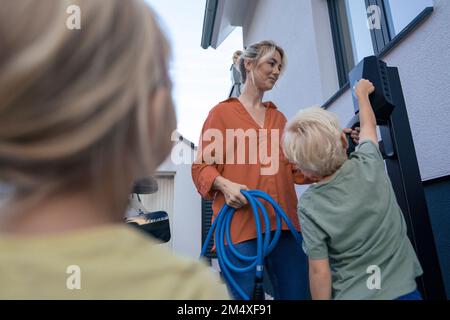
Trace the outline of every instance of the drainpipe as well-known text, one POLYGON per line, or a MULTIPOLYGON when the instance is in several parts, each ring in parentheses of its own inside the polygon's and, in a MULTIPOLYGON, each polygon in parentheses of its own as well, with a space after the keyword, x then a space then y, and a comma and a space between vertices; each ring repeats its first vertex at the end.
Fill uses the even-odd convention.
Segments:
POLYGON ((204 18, 202 36, 201 42, 201 46, 203 49, 207 49, 211 44, 214 25, 217 9, 218 4, 218 0, 207 0, 206 3, 204 18))

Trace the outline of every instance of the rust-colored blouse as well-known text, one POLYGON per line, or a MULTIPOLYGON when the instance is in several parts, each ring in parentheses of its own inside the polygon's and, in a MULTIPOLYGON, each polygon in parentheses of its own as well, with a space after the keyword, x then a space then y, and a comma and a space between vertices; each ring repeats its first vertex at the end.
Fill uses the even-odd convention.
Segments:
MULTIPOLYGON (((293 183, 302 184, 311 183, 301 173, 296 171, 284 156, 282 149, 282 136, 286 121, 285 117, 272 102, 265 102, 266 111, 263 129, 259 126, 238 99, 232 98, 220 103, 211 110, 203 126, 197 158, 192 167, 192 175, 195 186, 204 199, 213 199, 213 220, 225 202, 223 194, 216 190, 212 190, 213 183, 216 177, 220 175, 233 182, 245 185, 251 190, 256 189, 266 192, 283 208, 297 230, 301 231, 297 215, 297 197, 293 183), (236 136, 231 136, 230 133, 238 133, 238 128, 249 133, 243 150, 236 136), (241 152, 245 151, 245 160, 239 158, 241 152), (261 158, 260 153, 267 154, 269 158, 261 158), (259 138, 251 140, 251 134, 259 138), (222 137, 217 138, 220 132, 222 137), (274 158, 270 159, 273 153, 274 158), (263 148, 264 144, 268 148, 263 148), (277 150, 278 154, 275 160, 277 150)), ((256 228, 251 207, 247 204, 236 212, 231 223, 231 235, 233 243, 237 243, 256 238, 256 228)), ((272 207, 263 201, 270 216, 272 230, 275 230, 275 214, 272 207)), ((283 221, 283 229, 288 229, 287 225, 283 221)))

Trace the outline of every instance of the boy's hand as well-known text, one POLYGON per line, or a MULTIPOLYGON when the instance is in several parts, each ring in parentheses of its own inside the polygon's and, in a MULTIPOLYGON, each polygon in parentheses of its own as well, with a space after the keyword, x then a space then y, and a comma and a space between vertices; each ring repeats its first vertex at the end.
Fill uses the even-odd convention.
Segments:
POLYGON ((376 128, 377 124, 373 109, 370 102, 369 95, 375 91, 374 85, 369 81, 365 79, 361 79, 357 84, 355 88, 355 93, 358 99, 359 107, 359 114, 361 130, 360 135, 360 139, 364 140, 368 139, 372 141, 375 145, 378 145, 378 140, 376 128))
POLYGON ((365 79, 361 79, 357 84, 355 87, 355 93, 358 98, 363 98, 367 97, 376 90, 374 86, 370 81, 365 79))
POLYGON ((357 145, 359 144, 360 136, 360 127, 355 127, 355 129, 348 128, 344 128, 343 131, 346 134, 350 134, 351 138, 352 138, 354 143, 357 145))

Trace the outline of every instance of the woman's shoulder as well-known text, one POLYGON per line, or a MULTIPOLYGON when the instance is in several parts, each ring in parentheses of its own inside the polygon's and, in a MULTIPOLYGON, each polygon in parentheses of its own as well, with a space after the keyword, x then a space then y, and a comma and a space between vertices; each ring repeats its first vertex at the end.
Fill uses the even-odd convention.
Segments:
POLYGON ((233 97, 229 97, 231 98, 227 98, 227 99, 220 102, 213 108, 213 110, 217 108, 217 109, 226 108, 232 106, 238 106, 240 103, 238 99, 239 98, 233 97))
POLYGON ((220 102, 211 109, 209 113, 212 114, 220 114, 232 112, 238 110, 240 102, 237 98, 229 98, 225 100, 220 102))
POLYGON ((264 104, 263 105, 267 108, 273 109, 278 111, 278 109, 274 102, 270 101, 266 101, 262 103, 264 104))

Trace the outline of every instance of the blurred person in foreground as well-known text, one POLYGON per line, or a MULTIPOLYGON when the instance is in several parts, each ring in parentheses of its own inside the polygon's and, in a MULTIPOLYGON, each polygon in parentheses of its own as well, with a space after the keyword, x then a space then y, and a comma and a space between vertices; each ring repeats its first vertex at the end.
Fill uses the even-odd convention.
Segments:
POLYGON ((227 299, 226 289, 207 267, 196 261, 176 256, 139 231, 126 225, 123 221, 133 180, 151 174, 171 150, 170 134, 176 125, 167 70, 168 45, 151 9, 139 0, 85 0, 71 1, 69 5, 78 5, 81 13, 81 29, 70 30, 66 26, 68 2, 56 0, 3 1, 0 13, 0 38, 2 42, 0 53, 0 181, 12 189, 9 199, 0 209, 0 299, 227 299))

